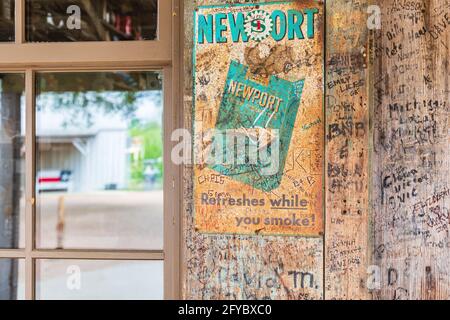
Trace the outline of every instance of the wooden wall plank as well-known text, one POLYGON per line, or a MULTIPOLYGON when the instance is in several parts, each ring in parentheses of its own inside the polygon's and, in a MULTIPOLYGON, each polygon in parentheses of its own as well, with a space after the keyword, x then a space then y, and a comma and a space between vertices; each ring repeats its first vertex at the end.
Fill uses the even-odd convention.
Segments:
POLYGON ((374 114, 374 148, 373 173, 374 225, 375 236, 374 263, 381 268, 381 289, 375 293, 375 297, 381 299, 450 299, 450 253, 449 220, 450 200, 449 97, 450 0, 440 0, 390 1, 380 0, 379 4, 382 9, 382 28, 374 42, 375 95, 374 114))
POLYGON ((337 1, 327 1, 326 56, 326 109, 327 113, 326 154, 326 221, 325 244, 325 299, 368 299, 369 295, 366 285, 367 273, 370 258, 369 241, 369 158, 369 114, 368 91, 369 82, 368 51, 369 32, 367 26, 367 1, 341 0, 337 1))
MULTIPOLYGON (((326 223, 325 242, 321 239, 269 237, 260 238, 237 236, 205 236, 195 233, 192 208, 192 169, 185 169, 184 251, 183 297, 187 299, 323 299, 450 299, 450 240, 449 236, 450 184, 449 128, 450 110, 449 70, 450 0, 389 1, 385 0, 331 0, 327 2, 326 105, 327 118, 326 183, 326 223), (382 8, 382 29, 372 33, 367 27, 367 6, 369 2, 382 8), (314 277, 314 288, 302 288, 298 279, 303 275, 314 277), (367 288, 369 266, 372 273, 374 291, 367 288)), ((220 1, 192 1, 185 2, 185 23, 186 27, 184 108, 186 128, 191 128, 192 104, 192 13, 196 5, 224 3, 220 1)))

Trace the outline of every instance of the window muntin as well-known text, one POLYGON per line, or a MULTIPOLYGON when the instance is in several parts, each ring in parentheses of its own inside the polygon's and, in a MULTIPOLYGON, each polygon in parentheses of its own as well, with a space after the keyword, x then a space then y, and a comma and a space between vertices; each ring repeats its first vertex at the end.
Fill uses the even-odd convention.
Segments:
POLYGON ((143 40, 156 40, 158 36, 158 0, 31 0, 26 0, 26 42, 65 42, 88 41, 120 41, 143 40))

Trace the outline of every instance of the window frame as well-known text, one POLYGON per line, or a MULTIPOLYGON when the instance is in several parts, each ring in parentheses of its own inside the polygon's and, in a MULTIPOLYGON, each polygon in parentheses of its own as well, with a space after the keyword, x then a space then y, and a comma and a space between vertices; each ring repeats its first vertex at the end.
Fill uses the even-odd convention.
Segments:
POLYGON ((181 298, 180 271, 180 243, 181 225, 180 217, 182 193, 182 168, 174 165, 170 158, 171 152, 175 142, 171 142, 171 132, 182 126, 183 116, 180 91, 181 85, 181 66, 182 60, 180 47, 182 25, 179 20, 182 12, 182 0, 158 0, 158 40, 107 42, 27 43, 25 43, 25 0, 15 0, 15 42, 0 43, 0 73, 23 73, 25 77, 26 124, 25 147, 25 247, 21 249, 0 249, 0 259, 23 259, 25 263, 25 300, 36 300, 36 260, 44 259, 91 260, 156 260, 164 262, 164 299, 177 299, 181 298), (161 72, 163 76, 164 114, 164 164, 165 168, 164 179, 164 250, 44 250, 36 248, 36 197, 35 192, 36 154, 35 105, 37 72, 136 71, 149 71, 156 70, 161 72))
POLYGON ((174 5, 180 0, 158 0, 158 19, 157 24, 158 36, 156 40, 131 41, 123 41, 111 42, 105 41, 91 42, 60 42, 38 43, 27 43, 25 35, 25 0, 15 0, 15 42, 0 42, 0 68, 35 66, 97 66, 101 65, 114 67, 118 61, 125 62, 130 65, 141 66, 150 66, 170 65, 172 61, 173 29, 177 26, 172 23, 178 15, 174 10, 174 5), (151 55, 146 54, 151 51, 151 55))

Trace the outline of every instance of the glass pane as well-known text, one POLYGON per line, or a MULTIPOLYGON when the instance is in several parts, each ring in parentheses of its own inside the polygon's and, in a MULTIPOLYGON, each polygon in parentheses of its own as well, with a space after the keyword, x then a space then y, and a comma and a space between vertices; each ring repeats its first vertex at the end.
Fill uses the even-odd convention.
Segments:
POLYGON ((79 260, 38 260, 36 264, 36 299, 47 300, 158 300, 163 300, 163 261, 101 261, 79 260))
POLYGON ((15 40, 14 34, 15 32, 14 18, 15 18, 15 0, 0 0, 0 42, 10 42, 15 40))
POLYGON ((25 296, 25 265, 24 260, 12 259, 0 259, 0 300, 24 300, 25 296))
POLYGON ((25 83, 23 74, 0 74, 0 164, 1 168, 0 173, 0 249, 24 248, 24 218, 25 204, 24 200, 25 174, 25 147, 24 143, 25 139, 25 104, 24 89, 25 83))
POLYGON ((157 6, 158 0, 26 0, 26 28, 27 42, 62 42, 85 41, 113 41, 136 40, 155 40, 157 36, 157 6))
POLYGON ((93 249, 163 249, 163 154, 162 123, 163 113, 161 75, 157 72, 114 72, 88 73, 42 73, 37 75, 36 129, 37 135, 37 242, 38 248, 93 249))

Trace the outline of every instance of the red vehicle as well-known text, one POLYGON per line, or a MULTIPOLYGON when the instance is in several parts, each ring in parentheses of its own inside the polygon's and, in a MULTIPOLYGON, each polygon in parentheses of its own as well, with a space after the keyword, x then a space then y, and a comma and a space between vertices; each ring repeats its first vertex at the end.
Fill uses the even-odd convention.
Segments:
POLYGON ((71 180, 72 172, 68 170, 45 170, 39 172, 37 176, 37 192, 54 191, 61 191, 68 192, 72 189, 72 185, 71 180))

